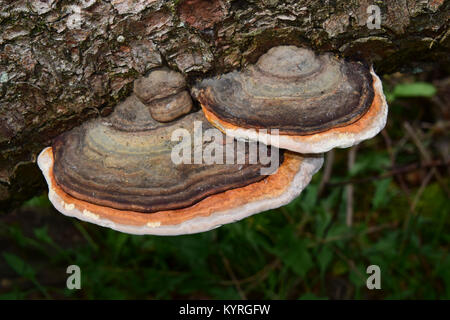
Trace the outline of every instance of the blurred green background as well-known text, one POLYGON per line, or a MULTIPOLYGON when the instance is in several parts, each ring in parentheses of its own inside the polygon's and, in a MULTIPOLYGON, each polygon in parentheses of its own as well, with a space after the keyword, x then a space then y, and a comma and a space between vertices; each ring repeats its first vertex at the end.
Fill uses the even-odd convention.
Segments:
POLYGON ((120 233, 63 216, 52 209, 45 193, 28 201, 14 211, 0 214, 0 299, 9 299, 450 299, 450 290, 449 139, 450 79, 431 73, 408 75, 398 73, 384 77, 383 81, 390 108, 387 127, 376 137, 350 149, 338 149, 326 155, 325 165, 299 197, 287 206, 260 214, 206 233, 178 237, 134 236, 120 233), (66 285, 66 268, 73 263, 81 267, 81 290, 67 290, 66 285), (369 290, 366 286, 366 267, 374 264, 381 267, 381 290, 369 290))

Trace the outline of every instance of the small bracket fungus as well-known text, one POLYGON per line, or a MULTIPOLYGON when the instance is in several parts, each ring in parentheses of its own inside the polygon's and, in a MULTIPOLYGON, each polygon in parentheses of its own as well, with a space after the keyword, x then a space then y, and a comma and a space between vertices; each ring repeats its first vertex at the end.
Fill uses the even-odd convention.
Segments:
MULTIPOLYGON (((208 122, 201 111, 191 113, 170 122, 157 122, 148 111, 148 105, 187 91, 179 91, 185 84, 178 74, 166 70, 157 75, 153 73, 135 83, 135 93, 117 106, 109 117, 91 120, 56 138, 51 147, 44 149, 38 157, 38 163, 49 185, 49 199, 58 211, 69 216, 127 233, 140 234, 175 235, 206 231, 227 223, 231 223, 257 213, 284 205, 299 195, 322 165, 323 159, 321 155, 308 157, 267 147, 268 153, 281 152, 276 166, 261 161, 260 154, 252 163, 250 144, 242 142, 243 148, 228 139, 208 122), (215 162, 197 161, 198 150, 214 150, 215 162), (226 161, 227 154, 219 154, 217 150, 225 150, 228 145, 235 159, 244 159, 243 163, 226 161), (214 140, 200 139, 200 145, 194 145, 199 136, 207 135, 208 130, 215 130, 214 140), (174 150, 181 146, 184 162, 174 161, 174 150), (260 173, 263 168, 268 169, 267 173, 260 173)), ((189 98, 189 110, 192 103, 189 98)))
POLYGON ((388 108, 383 92, 380 80, 373 71, 361 63, 341 60, 330 54, 316 55, 312 50, 290 46, 280 46, 271 49, 259 59, 257 63, 240 72, 233 72, 214 78, 204 80, 191 92, 200 102, 207 119, 215 126, 228 135, 238 138, 263 141, 268 141, 269 136, 255 133, 255 129, 278 129, 280 136, 274 146, 302 153, 323 153, 335 147, 348 147, 374 136, 385 126, 388 108))
POLYGON ((179 73, 165 68, 153 71, 146 77, 136 80, 134 84, 134 94, 146 105, 147 105, 153 118, 160 122, 169 122, 190 112, 192 108, 192 100, 186 88, 186 83, 184 77, 179 73))

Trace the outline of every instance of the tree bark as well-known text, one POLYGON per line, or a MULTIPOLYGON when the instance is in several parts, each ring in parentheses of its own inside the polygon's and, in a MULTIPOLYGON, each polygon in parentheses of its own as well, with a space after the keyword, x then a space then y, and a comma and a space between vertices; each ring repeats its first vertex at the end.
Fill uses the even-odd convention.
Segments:
POLYGON ((313 1, 309 0, 176 0, 172 1, 152 0, 81 0, 77 1, 55 0, 0 0, 0 194, 0 210, 6 210, 45 189, 45 183, 35 163, 36 156, 54 137, 92 117, 108 115, 117 103, 130 93, 133 80, 156 67, 165 65, 186 75, 190 86, 198 79, 237 69, 256 61, 259 56, 273 46, 287 44, 310 47, 318 51, 329 51, 351 59, 363 59, 372 64, 378 73, 391 73, 397 71, 420 71, 432 63, 438 63, 449 72, 449 32, 448 25, 450 1, 438 0, 388 0, 384 1, 354 0, 313 1), (367 22, 373 12, 367 11, 369 5, 378 5, 381 13, 381 28, 369 29, 367 22))

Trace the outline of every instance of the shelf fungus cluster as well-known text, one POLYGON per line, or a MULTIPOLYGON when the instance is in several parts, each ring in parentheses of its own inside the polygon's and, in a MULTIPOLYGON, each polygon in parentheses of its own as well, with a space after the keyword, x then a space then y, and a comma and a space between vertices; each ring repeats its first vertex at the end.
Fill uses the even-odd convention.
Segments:
POLYGON ((114 112, 107 117, 91 120, 57 137, 38 157, 38 163, 49 186, 49 199, 58 211, 66 215, 124 232, 135 234, 177 235, 206 231, 288 203, 298 196, 322 165, 324 152, 334 147, 346 147, 374 136, 385 125, 387 109, 380 82, 372 70, 360 63, 342 61, 330 55, 317 56, 310 50, 289 46, 272 48, 253 66, 239 72, 234 72, 200 82, 191 92, 203 108, 196 112, 183 75, 165 68, 154 70, 148 76, 135 80, 133 94, 116 106, 114 112), (280 133, 277 139, 272 139, 275 131, 280 133))

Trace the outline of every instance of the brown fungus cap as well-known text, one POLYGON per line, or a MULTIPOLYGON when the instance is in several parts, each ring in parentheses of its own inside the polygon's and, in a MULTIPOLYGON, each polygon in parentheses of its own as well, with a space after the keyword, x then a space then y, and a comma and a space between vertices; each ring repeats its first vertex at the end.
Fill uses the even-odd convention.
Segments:
MULTIPOLYGON (((206 231, 244 218, 250 215, 286 204, 296 197, 309 182, 312 176, 322 166, 322 156, 306 157, 288 152, 280 155, 279 166, 270 169, 258 159, 255 163, 249 163, 249 146, 239 150, 234 142, 231 149, 236 158, 245 159, 244 163, 220 164, 193 163, 194 153, 193 148, 188 163, 174 163, 172 156, 173 148, 181 142, 171 137, 176 130, 182 130, 192 138, 213 128, 201 111, 189 114, 168 123, 161 123, 151 117, 145 104, 134 94, 117 106, 110 116, 89 121, 76 128, 57 137, 52 146, 43 150, 38 158, 38 163, 49 186, 49 199, 58 211, 66 215, 124 232, 138 234, 173 235, 206 231), (262 168, 270 170, 264 174, 260 173, 262 168)), ((224 150, 229 141, 218 131, 223 138, 223 143, 218 140, 202 141, 202 150, 213 144, 223 144, 224 150)), ((279 152, 276 148, 269 148, 270 152, 279 152)))
POLYGON ((309 49, 292 46, 280 46, 271 49, 259 59, 257 63, 240 72, 233 72, 214 78, 204 80, 193 89, 193 94, 200 102, 208 120, 228 135, 238 138, 265 141, 270 141, 270 134, 254 134, 255 130, 266 129, 279 129, 279 138, 271 145, 303 153, 318 153, 325 152, 335 147, 347 147, 374 136, 384 127, 387 115, 387 105, 382 90, 380 81, 373 71, 361 63, 341 60, 330 54, 317 55, 309 49))
MULTIPOLYGON (((59 136, 52 145, 55 162, 53 170, 56 183, 66 192, 81 200, 122 210, 130 210, 147 213, 187 207, 210 195, 250 184, 265 178, 259 173, 264 166, 260 163, 252 164, 226 164, 210 165, 203 163, 194 165, 194 154, 190 145, 191 154, 188 163, 175 164, 172 160, 172 151, 181 142, 170 140, 174 130, 183 129, 194 137, 194 122, 201 124, 203 132, 213 127, 206 121, 201 111, 188 115, 167 125, 156 124, 155 127, 142 131, 120 131, 107 119, 92 121, 59 136)), ((248 159, 248 148, 245 149, 243 158, 248 159)), ((202 147, 206 148, 208 144, 204 143, 202 147)), ((238 151, 234 144, 234 153, 238 151)))
POLYGON ((148 107, 151 114, 154 119, 160 122, 169 122, 182 116, 190 112, 192 108, 192 101, 190 96, 186 89, 186 83, 184 78, 180 73, 164 68, 152 71, 147 77, 137 79, 134 83, 134 94, 148 107))

